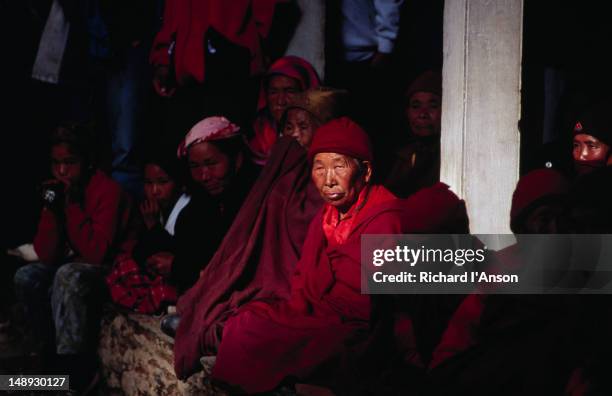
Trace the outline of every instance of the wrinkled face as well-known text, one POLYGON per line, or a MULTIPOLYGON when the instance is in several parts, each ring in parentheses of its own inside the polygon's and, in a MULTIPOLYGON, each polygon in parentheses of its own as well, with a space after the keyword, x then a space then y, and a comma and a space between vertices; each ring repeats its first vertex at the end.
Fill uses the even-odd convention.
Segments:
POLYGON ((267 105, 271 115, 278 124, 288 105, 293 103, 297 94, 301 92, 301 88, 299 82, 292 78, 282 75, 277 75, 270 77, 266 92, 267 105))
POLYGON ((155 164, 151 163, 145 165, 144 174, 144 191, 145 197, 149 200, 157 202, 161 209, 167 209, 175 200, 178 194, 178 189, 175 182, 162 168, 155 164))
POLYGON ((325 202, 337 208, 339 212, 346 213, 355 202, 357 201, 359 194, 369 181, 371 176, 371 167, 368 162, 364 162, 360 169, 359 163, 354 159, 345 155, 334 153, 319 153, 315 155, 313 162, 312 175, 313 181, 325 202))
POLYGON ((441 97, 435 94, 427 92, 415 92, 410 98, 407 106, 404 110, 409 123, 412 133, 416 136, 422 137, 436 135, 440 134, 441 124, 441 97))
POLYGON ((81 180, 83 173, 83 163, 82 158, 73 152, 67 144, 63 143, 52 146, 51 153, 51 170, 54 177, 64 184, 74 184, 81 180))
POLYGON ((306 110, 294 108, 289 110, 287 114, 287 117, 283 132, 284 135, 292 137, 297 140, 300 145, 306 149, 309 148, 315 131, 319 124, 306 110))
POLYGON ((576 165, 587 165, 596 166, 598 165, 603 166, 607 163, 610 150, 609 146, 593 136, 586 134, 578 134, 574 136, 573 145, 573 157, 576 165))
POLYGON ((205 142, 201 142, 189 147, 187 156, 191 177, 195 182, 206 190, 209 194, 214 196, 222 194, 229 186, 234 175, 237 170, 234 161, 228 156, 211 143, 205 142))

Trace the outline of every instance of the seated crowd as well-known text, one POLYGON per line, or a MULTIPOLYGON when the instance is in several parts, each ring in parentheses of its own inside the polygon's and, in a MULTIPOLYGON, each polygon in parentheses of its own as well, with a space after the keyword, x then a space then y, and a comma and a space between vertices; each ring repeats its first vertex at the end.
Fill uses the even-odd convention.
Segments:
MULTIPOLYGON (((155 146, 143 161, 144 198, 137 203, 97 167, 88 130, 80 125, 62 125, 53 132, 50 156, 52 177, 42 187, 43 207, 33 245, 39 261, 22 266, 14 276, 16 294, 25 309, 34 350, 47 358, 46 364, 84 383, 96 369, 94 356, 102 303, 108 301, 142 314, 164 314, 169 306, 176 306, 176 314, 163 317, 163 329, 174 337, 175 375, 183 380, 200 370, 201 356, 217 356, 211 379, 231 393, 262 393, 298 383, 316 384, 339 394, 397 394, 409 389, 420 394, 515 393, 559 393, 585 389, 606 393, 605 356, 609 313, 603 299, 562 296, 512 296, 477 294, 454 296, 370 296, 361 292, 361 236, 367 234, 469 234, 466 205, 440 181, 441 74, 429 71, 418 77, 406 90, 404 111, 410 140, 390 155, 394 161, 391 171, 379 177, 371 142, 377 136, 353 121, 348 91, 322 86, 314 68, 305 60, 291 56, 275 61, 263 78, 253 125, 237 125, 222 114, 204 117, 186 133, 179 147, 155 146)), ((573 132, 576 175, 563 175, 552 169, 537 169, 521 177, 512 200, 510 225, 514 233, 609 233, 612 228, 610 189, 612 185, 609 106, 604 103, 577 117, 573 132)), ((521 262, 522 241, 497 253, 501 263, 521 262)))

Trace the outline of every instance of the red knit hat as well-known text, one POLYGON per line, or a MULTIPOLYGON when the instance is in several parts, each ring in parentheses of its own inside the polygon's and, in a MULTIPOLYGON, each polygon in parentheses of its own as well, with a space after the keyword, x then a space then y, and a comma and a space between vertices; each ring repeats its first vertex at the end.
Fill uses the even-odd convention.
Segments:
POLYGON ((549 198, 558 197, 568 192, 569 185, 565 177, 557 171, 550 169, 538 169, 528 173, 520 178, 512 198, 512 204, 510 216, 511 218, 511 226, 530 210, 545 199, 549 198))
POLYGON ((369 161, 373 161, 373 156, 369 138, 366 132, 357 124, 348 117, 342 117, 333 120, 323 125, 317 129, 308 153, 308 158, 311 163, 317 153, 325 152, 343 154, 358 159, 369 161))
POLYGON ((411 96, 417 92, 427 92, 442 96, 442 77, 439 72, 431 71, 426 71, 420 75, 413 81, 405 92, 405 96, 406 100, 409 100, 411 96))

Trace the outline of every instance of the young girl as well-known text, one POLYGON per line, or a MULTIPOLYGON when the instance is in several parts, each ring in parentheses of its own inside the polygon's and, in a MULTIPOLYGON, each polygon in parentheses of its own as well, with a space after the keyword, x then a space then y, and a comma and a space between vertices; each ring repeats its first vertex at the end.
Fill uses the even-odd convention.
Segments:
POLYGON ((106 279, 113 301, 117 304, 134 310, 141 313, 156 313, 161 311, 168 305, 175 304, 177 297, 176 288, 168 281, 175 252, 175 227, 176 221, 183 208, 189 203, 191 197, 183 192, 183 179, 179 162, 169 155, 155 154, 145 161, 144 172, 144 199, 139 207, 140 218, 133 227, 136 229, 137 238, 125 242, 121 254, 117 257, 113 269, 106 279))

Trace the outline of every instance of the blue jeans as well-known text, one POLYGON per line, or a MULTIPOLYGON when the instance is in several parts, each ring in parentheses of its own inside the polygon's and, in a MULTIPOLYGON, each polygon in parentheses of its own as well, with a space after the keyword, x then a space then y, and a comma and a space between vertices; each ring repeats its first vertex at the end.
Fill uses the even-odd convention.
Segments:
POLYGON ((103 303, 108 297, 104 280, 106 267, 82 263, 68 263, 58 267, 41 263, 33 263, 21 267, 14 275, 16 297, 24 304, 27 323, 31 328, 36 341, 42 348, 52 341, 55 332, 55 347, 58 354, 76 354, 90 352, 97 344, 98 328, 102 312, 101 308, 103 303))
POLYGON ((138 150, 142 132, 145 102, 147 90, 151 83, 151 76, 149 72, 147 44, 141 43, 138 47, 128 49, 121 67, 115 70, 109 70, 107 76, 107 95, 108 123, 112 144, 112 178, 118 182, 127 191, 137 198, 142 196, 142 172, 138 150))

